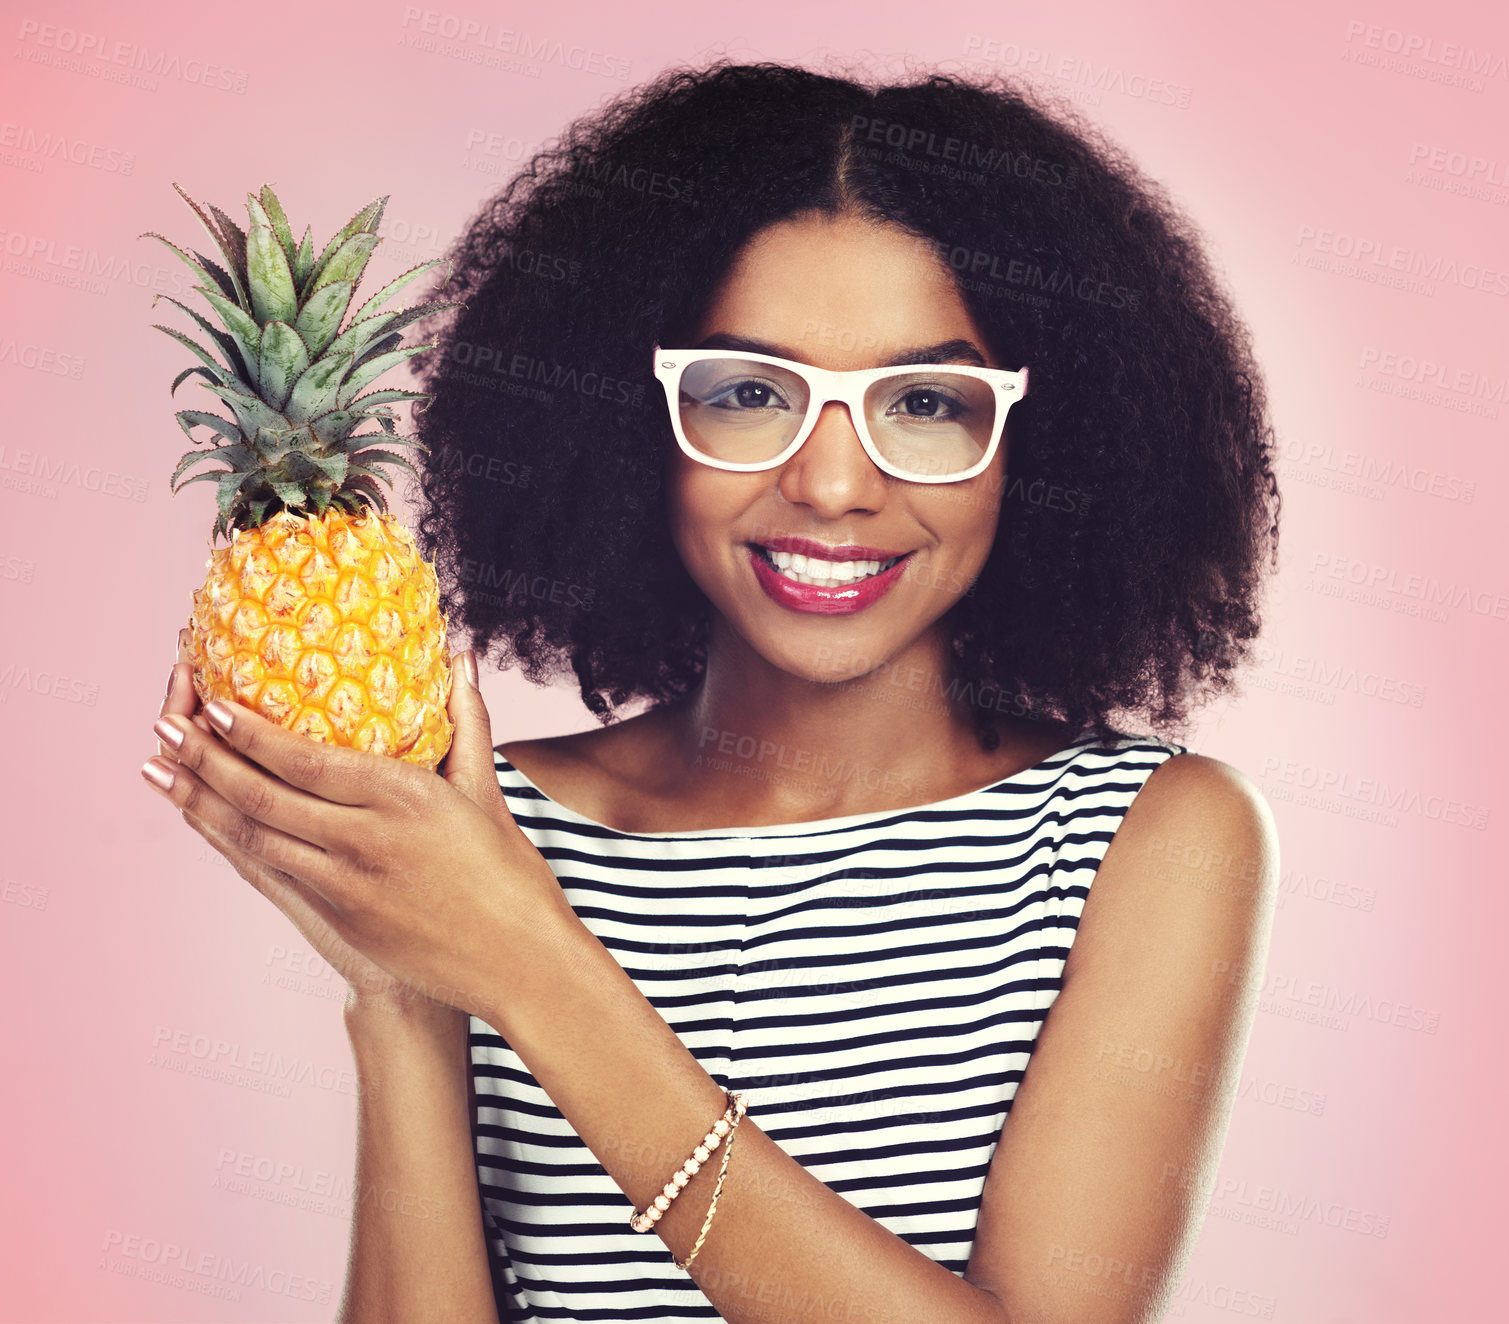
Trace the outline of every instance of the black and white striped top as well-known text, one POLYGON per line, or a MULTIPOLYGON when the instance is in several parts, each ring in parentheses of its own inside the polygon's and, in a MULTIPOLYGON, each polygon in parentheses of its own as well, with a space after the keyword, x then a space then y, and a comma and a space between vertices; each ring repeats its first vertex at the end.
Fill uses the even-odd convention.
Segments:
MULTIPOLYGON (((494 754, 498 778, 513 817, 553 869, 577 915, 611 952, 720 1087, 748 1092, 749 1117, 820 1180, 917 1249, 961 1276, 967 1269, 984 1182, 1008 1110, 1051 1006, 1093 877, 1121 819, 1154 768, 1187 747, 1146 735, 1099 740, 1088 730, 1048 759, 998 783, 927 805, 791 824, 647 834, 622 833, 553 802, 502 756, 494 754)), ((517 1320, 624 1321, 721 1317, 657 1237, 629 1229, 630 1203, 499 1033, 473 1015, 469 1040, 476 1105, 473 1134, 487 1240, 498 1287, 517 1320)))

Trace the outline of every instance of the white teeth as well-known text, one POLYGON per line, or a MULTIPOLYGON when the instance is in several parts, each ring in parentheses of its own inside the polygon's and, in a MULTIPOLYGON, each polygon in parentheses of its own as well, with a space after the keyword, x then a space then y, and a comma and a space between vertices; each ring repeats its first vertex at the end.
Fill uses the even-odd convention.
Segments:
POLYGON ((764 549, 767 556, 783 576, 799 583, 821 586, 833 586, 849 584, 876 575, 886 563, 878 560, 834 562, 792 553, 764 549))

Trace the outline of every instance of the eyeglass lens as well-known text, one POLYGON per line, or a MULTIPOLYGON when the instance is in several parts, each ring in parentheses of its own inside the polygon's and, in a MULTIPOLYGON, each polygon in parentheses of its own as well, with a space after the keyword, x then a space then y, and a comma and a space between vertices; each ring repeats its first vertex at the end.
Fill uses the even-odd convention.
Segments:
MULTIPOLYGON (((874 444, 887 462, 906 474, 935 478, 965 472, 979 461, 989 445, 999 404, 988 381, 930 366, 904 368, 870 383, 864 395, 864 419, 874 444)), ((799 432, 810 407, 811 391, 802 376, 778 365, 743 359, 708 359, 689 363, 682 373, 679 390, 680 422, 689 444, 709 457, 731 463, 762 463, 779 455, 799 432)))

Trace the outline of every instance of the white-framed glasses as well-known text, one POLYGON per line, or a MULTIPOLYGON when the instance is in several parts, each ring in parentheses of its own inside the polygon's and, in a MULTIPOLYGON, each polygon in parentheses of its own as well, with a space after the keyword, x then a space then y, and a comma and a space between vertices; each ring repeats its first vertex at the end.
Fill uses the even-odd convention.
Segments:
POLYGON ((774 468, 791 458, 813 431, 823 406, 832 401, 844 403, 866 453, 883 472, 911 482, 936 483, 965 480, 983 472, 996 454, 1010 407, 1028 393, 1028 367, 1015 371, 956 364, 922 364, 835 371, 763 354, 734 350, 668 350, 654 346, 654 371, 664 389, 678 445, 690 458, 723 470, 749 472, 774 468))

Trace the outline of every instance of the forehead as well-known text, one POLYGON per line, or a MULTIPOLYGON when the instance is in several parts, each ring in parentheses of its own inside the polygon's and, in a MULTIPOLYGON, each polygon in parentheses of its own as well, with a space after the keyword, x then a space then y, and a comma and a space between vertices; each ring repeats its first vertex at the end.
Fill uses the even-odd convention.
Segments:
POLYGON ((740 335, 787 347, 802 361, 833 369, 871 367, 888 361, 902 347, 970 339, 989 357, 984 336, 960 297, 949 268, 938 259, 930 242, 897 228, 848 217, 813 215, 783 221, 757 233, 736 257, 698 325, 694 343, 716 333, 740 335))

